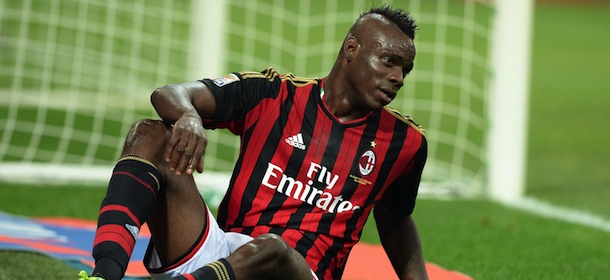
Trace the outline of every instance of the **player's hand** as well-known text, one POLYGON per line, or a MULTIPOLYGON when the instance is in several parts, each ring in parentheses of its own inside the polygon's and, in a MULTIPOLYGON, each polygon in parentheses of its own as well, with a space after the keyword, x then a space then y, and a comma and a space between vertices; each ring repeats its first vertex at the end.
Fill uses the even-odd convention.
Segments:
POLYGON ((167 146, 165 153, 165 159, 168 163, 171 171, 178 175, 185 173, 191 175, 196 169, 199 173, 203 172, 203 158, 207 144, 207 138, 204 131, 201 118, 197 115, 185 115, 176 121, 173 128, 171 137, 167 146))

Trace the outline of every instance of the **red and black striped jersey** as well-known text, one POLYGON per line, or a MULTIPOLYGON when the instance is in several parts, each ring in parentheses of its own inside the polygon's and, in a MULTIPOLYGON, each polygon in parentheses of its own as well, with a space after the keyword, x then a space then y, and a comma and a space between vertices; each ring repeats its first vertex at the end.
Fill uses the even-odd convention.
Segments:
POLYGON ((235 166, 227 193, 218 209, 218 221, 225 230, 245 233, 254 236, 270 232, 278 234, 301 253, 320 279, 340 279, 350 250, 359 239, 366 219, 377 202, 398 213, 408 215, 412 213, 423 168, 428 153, 423 129, 407 117, 388 107, 357 120, 345 123, 338 121, 329 110, 321 98, 325 78, 315 79, 299 78, 291 74, 281 75, 270 67, 262 72, 247 72, 235 73, 214 79, 201 80, 212 90, 216 103, 216 111, 213 119, 204 121, 206 128, 227 128, 241 138, 240 154, 235 166))

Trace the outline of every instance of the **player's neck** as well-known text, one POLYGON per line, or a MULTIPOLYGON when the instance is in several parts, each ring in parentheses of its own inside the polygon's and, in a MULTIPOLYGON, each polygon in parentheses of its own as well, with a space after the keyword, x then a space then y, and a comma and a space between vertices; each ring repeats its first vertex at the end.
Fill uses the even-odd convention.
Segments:
POLYGON ((357 107, 353 103, 350 97, 350 87, 337 86, 336 84, 330 75, 326 80, 321 93, 321 99, 329 111, 339 122, 344 123, 352 122, 369 116, 373 112, 369 110, 357 110, 357 107))

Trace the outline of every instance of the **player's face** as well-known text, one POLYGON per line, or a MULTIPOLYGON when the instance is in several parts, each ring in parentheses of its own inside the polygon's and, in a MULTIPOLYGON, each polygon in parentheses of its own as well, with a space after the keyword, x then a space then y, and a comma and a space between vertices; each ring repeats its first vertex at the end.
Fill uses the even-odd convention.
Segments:
POLYGON ((404 78, 412 69, 415 56, 415 50, 412 39, 401 31, 395 24, 383 25, 384 28, 372 28, 372 32, 367 32, 365 37, 359 43, 360 48, 354 58, 352 82, 354 83, 357 93, 354 97, 358 102, 354 102, 364 109, 374 110, 378 110, 387 105, 395 98, 398 91, 404 84, 404 78))

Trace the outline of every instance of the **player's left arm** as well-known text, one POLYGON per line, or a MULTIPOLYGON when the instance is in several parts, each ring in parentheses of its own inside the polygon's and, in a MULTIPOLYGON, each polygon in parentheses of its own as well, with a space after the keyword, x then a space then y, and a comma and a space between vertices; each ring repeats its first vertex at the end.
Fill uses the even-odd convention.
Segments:
POLYGON ((420 239, 416 225, 411 215, 403 215, 395 213, 381 204, 377 204, 374 209, 374 215, 381 242, 395 271, 401 280, 410 279, 428 279, 420 239))
POLYGON ((397 274, 401 280, 408 279, 428 279, 418 231, 414 220, 411 215, 413 212, 423 169, 427 158, 427 143, 425 137, 422 136, 422 141, 417 151, 413 156, 407 169, 405 176, 400 178, 391 185, 384 193, 381 200, 374 206, 374 215, 381 242, 397 274))

